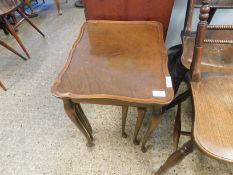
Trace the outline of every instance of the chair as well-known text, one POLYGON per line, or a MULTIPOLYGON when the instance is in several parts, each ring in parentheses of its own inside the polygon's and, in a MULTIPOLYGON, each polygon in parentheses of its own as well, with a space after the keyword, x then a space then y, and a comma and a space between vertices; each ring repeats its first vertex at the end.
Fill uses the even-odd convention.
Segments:
MULTIPOLYGON (((33 24, 31 20, 24 14, 20 8, 21 4, 18 0, 1 0, 0 3, 0 17, 2 21, 3 21, 6 28, 14 37, 17 41, 18 43, 21 47, 29 59, 30 57, 30 56, 23 44, 21 40, 15 31, 14 27, 10 24, 6 18, 7 16, 8 15, 14 12, 18 12, 23 18, 24 19, 34 28, 44 37, 44 34, 37 28, 35 24, 33 24)), ((17 27, 20 24, 16 24, 17 27)), ((22 21, 18 22, 21 23, 22 21)))
POLYGON ((125 126, 128 110, 128 106, 138 107, 138 116, 133 139, 135 144, 139 144, 138 133, 146 112, 146 108, 150 107, 154 109, 152 120, 142 142, 142 152, 146 151, 146 143, 149 137, 160 121, 161 111, 163 106, 171 102, 174 96, 171 80, 167 66, 167 52, 164 45, 164 37, 166 36, 173 5, 173 0, 117 0, 119 1, 111 0, 106 1, 98 0, 85 0, 85 13, 87 21, 83 26, 79 37, 74 44, 72 48, 67 62, 63 69, 53 84, 52 89, 52 94, 57 97, 63 100, 66 113, 86 137, 90 146, 93 142, 92 130, 90 124, 81 108, 80 103, 89 103, 122 106, 122 136, 127 137, 125 130, 125 126))
MULTIPOLYGON (((233 68, 231 63, 230 65, 229 62, 232 62, 232 58, 230 57, 231 47, 228 45, 222 45, 214 47, 207 45, 204 51, 204 53, 201 65, 201 69, 205 71, 216 72, 223 72, 227 71, 228 72, 232 72, 233 68), (218 50, 219 54, 216 54, 216 50, 218 50), (220 56, 223 59, 219 59, 220 56)), ((190 50, 193 51, 196 33, 191 31, 192 25, 192 21, 194 8, 200 8, 201 4, 201 0, 189 0, 185 26, 184 32, 182 40, 183 40, 183 55, 181 59, 182 62, 184 66, 188 69, 189 69, 192 60, 193 52, 190 52, 190 50)), ((207 34, 207 38, 213 38, 213 40, 208 42, 212 42, 215 39, 219 38, 221 35, 222 41, 230 39, 231 41, 233 38, 229 26, 228 29, 230 30, 227 30, 226 26, 222 25, 217 26, 213 27, 213 25, 209 25, 208 28, 207 34), (215 30, 216 28, 221 29, 225 29, 224 31, 219 30, 215 30)), ((216 10, 219 9, 226 9, 233 8, 233 1, 231 0, 211 0, 210 3, 211 10, 210 11, 210 16, 207 21, 210 23, 216 10)))
MULTIPOLYGON (((184 28, 181 34, 182 40, 182 44, 174 46, 169 49, 172 53, 169 59, 169 70, 171 74, 173 85, 175 92, 178 90, 179 86, 182 81, 186 82, 188 77, 185 77, 187 71, 190 67, 192 59, 193 53, 193 49, 195 42, 196 32, 191 30, 192 28, 193 13, 195 8, 200 8, 202 1, 200 0, 188 0, 184 28), (179 58, 182 54, 181 59, 179 58)), ((232 72, 233 68, 232 66, 233 64, 231 53, 232 47, 228 44, 215 44, 215 48, 210 45, 206 45, 205 48, 202 59, 201 66, 202 71, 217 72, 232 72)), ((207 38, 212 38, 213 40, 209 40, 209 42, 214 42, 212 41, 220 37, 222 38, 221 42, 233 39, 229 26, 220 25, 213 27, 213 25, 209 25, 208 29, 209 29, 206 34, 207 38), (215 30, 216 29, 223 29, 225 30, 215 30)), ((209 5, 210 7, 209 17, 207 21, 210 24, 217 9, 228 9, 233 8, 233 1, 229 0, 222 0, 220 1, 216 0, 212 0, 209 5)), ((190 89, 181 94, 168 105, 163 108, 164 111, 168 110, 173 107, 177 105, 177 102, 181 101, 185 101, 191 94, 190 89)))
MULTIPOLYGON (((160 168, 154 175, 160 175, 166 172, 170 168, 182 161, 185 157, 193 151, 194 145, 203 153, 213 158, 227 162, 233 163, 233 127, 232 129, 233 121, 232 115, 233 113, 233 72, 227 71, 221 71, 217 72, 218 68, 213 72, 207 72, 203 70, 201 64, 204 57, 204 51, 207 47, 206 46, 213 47, 220 44, 232 43, 232 40, 219 40, 220 36, 214 40, 210 39, 206 39, 208 36, 208 30, 211 29, 220 30, 233 29, 231 25, 222 27, 209 25, 207 20, 209 16, 210 8, 208 4, 209 0, 203 0, 203 4, 200 11, 200 21, 198 25, 196 37, 192 62, 189 73, 189 81, 188 81, 192 96, 194 115, 192 132, 185 132, 181 131, 181 102, 179 102, 175 124, 174 135, 174 147, 175 151, 160 168), (180 134, 191 135, 191 139, 187 142, 178 150, 177 150, 180 134)), ((220 60, 222 55, 219 55, 220 60)), ((232 48, 232 45, 228 46, 232 48)))

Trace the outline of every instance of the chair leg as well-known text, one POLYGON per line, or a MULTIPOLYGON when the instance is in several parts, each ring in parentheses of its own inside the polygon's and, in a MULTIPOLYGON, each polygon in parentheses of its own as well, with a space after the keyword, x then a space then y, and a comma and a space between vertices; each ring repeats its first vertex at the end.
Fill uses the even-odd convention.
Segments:
POLYGON ((27 56, 29 59, 30 57, 30 56, 23 44, 21 40, 17 34, 14 29, 9 23, 6 19, 7 18, 3 18, 4 21, 6 25, 7 29, 14 37, 17 41, 18 43, 21 47, 27 56))
POLYGON ((40 31, 32 21, 20 10, 22 9, 17 9, 17 11, 29 24, 35 29, 44 37, 46 36, 41 32, 43 31, 40 31))
POLYGON ((0 81, 0 88, 1 86, 3 90, 6 91, 7 91, 7 90, 3 83, 0 81))
POLYGON ((138 115, 136 124, 134 133, 133 142, 135 145, 139 145, 140 143, 140 139, 139 141, 137 137, 139 132, 139 131, 142 125, 142 123, 146 113, 146 108, 138 108, 138 115))
POLYGON ((173 151, 177 151, 178 146, 180 137, 181 127, 181 103, 179 103, 178 106, 177 113, 174 125, 173 138, 173 151))
POLYGON ((128 106, 122 106, 122 136, 123 138, 127 138, 127 135, 125 131, 126 122, 128 111, 128 106))
POLYGON ((160 122, 161 118, 161 111, 160 114, 156 114, 153 112, 152 120, 148 129, 143 139, 141 149, 143 153, 144 151, 144 154, 147 150, 146 146, 145 146, 149 138, 153 132, 160 122))
POLYGON ((28 60, 26 58, 16 51, 11 47, 2 41, 0 39, 0 45, 1 45, 7 49, 14 53, 20 57, 25 60, 28 60))
POLYGON ((61 7, 60 6, 60 0, 54 0, 55 4, 57 8, 58 14, 61 15, 62 15, 61 7))
POLYGON ((192 152, 193 152, 193 144, 191 140, 187 142, 182 146, 182 148, 172 154, 166 161, 159 169, 158 171, 153 174, 154 175, 160 175, 165 174, 168 170, 169 169, 173 167, 182 161, 186 156, 192 152))

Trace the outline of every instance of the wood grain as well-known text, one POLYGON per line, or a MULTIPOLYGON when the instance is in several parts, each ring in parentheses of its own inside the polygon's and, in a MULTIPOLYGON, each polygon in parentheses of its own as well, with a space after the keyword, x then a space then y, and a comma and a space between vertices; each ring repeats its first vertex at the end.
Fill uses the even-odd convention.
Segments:
POLYGON ((195 113, 195 117, 193 131, 193 137, 196 144, 204 153, 214 158, 230 162, 233 162, 233 113, 233 76, 227 76, 211 76, 203 77, 201 81, 196 83, 192 82, 191 85, 193 96, 194 105, 195 113))
POLYGON ((123 105, 122 102, 136 103, 142 106, 160 104, 158 105, 168 104, 173 98, 174 93, 172 88, 167 88, 165 78, 166 76, 170 76, 167 67, 167 55, 165 46, 164 46, 162 25, 157 22, 135 22, 91 21, 87 21, 82 27, 80 35, 74 44, 70 52, 68 60, 52 87, 52 94, 60 98, 69 98, 81 102, 112 104, 113 101, 119 101, 119 104, 123 105), (152 92, 155 90, 166 91, 166 97, 153 97, 152 92))

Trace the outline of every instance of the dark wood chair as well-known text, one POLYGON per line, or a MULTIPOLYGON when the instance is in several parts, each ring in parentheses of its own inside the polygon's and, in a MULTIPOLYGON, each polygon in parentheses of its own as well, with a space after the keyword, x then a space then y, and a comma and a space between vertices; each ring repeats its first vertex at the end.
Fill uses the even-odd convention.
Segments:
MULTIPOLYGON (((182 40, 182 44, 174 46, 168 50, 172 51, 171 57, 169 60, 172 64, 168 66, 172 77, 173 85, 175 92, 177 91, 179 86, 182 81, 187 82, 185 75, 191 64, 193 55, 193 48, 195 43, 196 31, 192 31, 192 25, 194 9, 196 8, 200 8, 202 1, 200 0, 188 0, 187 7, 186 16, 183 30, 181 33, 182 40)), ((217 25, 219 26, 208 25, 208 30, 206 34, 207 38, 212 38, 212 40, 207 40, 207 42, 213 42, 217 39, 221 37, 222 39, 219 44, 215 43, 214 47, 211 45, 206 45, 205 48, 202 59, 201 66, 202 71, 219 72, 232 72, 233 68, 233 59, 231 56, 232 49, 231 45, 227 44, 221 44, 228 40, 228 41, 233 39, 231 32, 231 26, 217 25), (215 30, 216 29, 223 29, 225 30, 215 30)), ((210 3, 210 10, 209 17, 207 21, 210 25, 210 23, 217 9, 228 9, 233 8, 233 1, 229 0, 211 0, 210 3)), ((163 108, 164 111, 168 110, 173 107, 177 105, 177 102, 181 101, 185 101, 191 94, 190 89, 181 94, 168 105, 163 108)))
MULTIPOLYGON (((219 35, 218 38, 212 39, 206 39, 208 37, 208 30, 211 29, 220 30, 233 29, 231 25, 227 25, 223 27, 208 25, 208 20, 210 9, 208 4, 208 0, 204 0, 201 8, 200 21, 198 25, 192 62, 190 69, 188 73, 189 81, 188 81, 192 96, 194 116, 193 121, 193 127, 191 132, 185 132, 181 131, 181 101, 178 105, 177 115, 176 117, 174 133, 174 149, 175 151, 160 168, 154 175, 160 175, 166 172, 170 168, 182 161, 187 155, 193 151, 194 145, 203 153, 213 158, 227 162, 233 163, 233 119, 232 115, 233 113, 233 73, 228 70, 224 71, 217 68, 213 72, 209 72, 202 68, 202 60, 204 57, 205 50, 209 47, 216 47, 216 45, 225 44, 229 44, 229 47, 233 48, 232 43, 233 40, 222 40, 223 35, 219 35), (181 134, 190 135, 192 139, 187 142, 177 151, 180 136, 181 134)), ((218 55, 220 60, 223 55, 218 55)))
POLYGON ((133 106, 138 107, 138 116, 133 139, 135 144, 139 144, 138 133, 145 115, 147 106, 154 109, 152 120, 142 142, 142 151, 146 151, 146 144, 147 140, 159 123, 162 109, 163 106, 171 102, 174 96, 170 77, 167 66, 167 52, 165 48, 164 41, 167 31, 173 6, 173 0, 117 0, 119 1, 111 0, 106 1, 98 0, 85 0, 85 13, 87 21, 83 26, 79 37, 74 44, 65 67, 54 82, 52 89, 53 95, 63 100, 66 113, 87 138, 89 144, 92 144, 93 139, 91 126, 81 108, 80 103, 90 103, 122 106, 122 136, 126 138, 125 128, 128 106, 133 106))
MULTIPOLYGON (((7 16, 8 15, 14 12, 18 12, 22 17, 24 19, 34 28, 44 37, 44 35, 36 26, 22 11, 21 9, 21 5, 20 1, 16 0, 1 0, 0 3, 0 17, 2 21, 3 21, 6 28, 14 37, 17 41, 18 43, 26 54, 29 59, 30 57, 30 56, 23 44, 20 38, 17 34, 14 27, 12 26, 6 18, 7 16)), ((16 25, 18 25, 17 23, 16 25)), ((21 24, 21 21, 20 22, 21 24)))
MULTIPOLYGON (((213 46, 207 45, 205 49, 201 65, 201 69, 205 71, 217 71, 217 72, 221 71, 225 72, 226 71, 230 72, 233 70, 232 63, 233 65, 233 60, 231 56, 232 48, 228 45, 221 45, 223 44, 213 46), (232 64, 229 64, 230 61, 232 64), (218 54, 215 52, 219 52, 218 54)), ((195 41, 196 32, 191 30, 192 26, 193 12, 195 8, 200 8, 201 0, 189 0, 187 13, 186 17, 186 21, 184 32, 182 39, 183 41, 183 50, 184 52, 181 60, 184 66, 189 69, 192 59, 193 53, 193 49, 195 41)), ((221 36, 222 40, 221 41, 222 44, 226 40, 233 39, 231 32, 231 26, 217 25, 219 26, 208 25, 207 38, 211 38, 213 39, 206 42, 212 42, 221 36), (217 29, 224 29, 224 31, 216 30, 217 29)), ((212 19, 214 14, 217 9, 226 9, 233 8, 233 0, 211 0, 210 3, 211 10, 210 11, 210 17, 207 19, 209 24, 212 19)))

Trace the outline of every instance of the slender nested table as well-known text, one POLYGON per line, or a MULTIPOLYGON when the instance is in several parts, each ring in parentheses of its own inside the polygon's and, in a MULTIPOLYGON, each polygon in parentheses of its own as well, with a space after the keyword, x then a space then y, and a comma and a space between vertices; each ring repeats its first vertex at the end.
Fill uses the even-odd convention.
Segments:
MULTIPOLYGON (((167 52, 164 44, 163 33, 163 28, 161 24, 157 22, 135 21, 129 21, 125 22, 119 21, 87 21, 82 27, 80 35, 74 44, 70 52, 68 60, 63 69, 54 82, 52 88, 52 94, 57 97, 63 100, 66 113, 87 138, 89 146, 93 142, 92 128, 79 103, 86 103, 125 106, 131 106, 138 107, 140 115, 144 115, 140 108, 152 107, 154 110, 152 122, 145 135, 142 145, 143 150, 146 151, 145 144, 152 132, 157 126, 159 122, 161 108, 172 101, 174 94, 167 65, 167 52)), ((137 128, 137 134, 140 128, 140 123, 137 128)))

